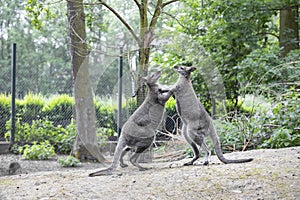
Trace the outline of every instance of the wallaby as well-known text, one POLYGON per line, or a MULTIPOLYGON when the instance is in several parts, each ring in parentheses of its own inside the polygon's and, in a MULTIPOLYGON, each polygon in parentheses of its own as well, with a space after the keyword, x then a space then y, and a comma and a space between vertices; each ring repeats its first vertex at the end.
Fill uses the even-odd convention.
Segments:
POLYGON ((217 156, 219 160, 226 164, 229 163, 238 163, 249 162, 253 160, 252 158, 247 159, 229 160, 224 157, 222 152, 219 138, 214 127, 212 119, 203 106, 200 101, 197 97, 193 88, 191 80, 191 73, 196 69, 195 67, 179 66, 174 66, 174 70, 178 72, 179 77, 176 83, 172 88, 171 91, 174 95, 176 100, 176 108, 182 122, 182 132, 184 137, 187 142, 192 148, 194 155, 192 160, 183 165, 192 165, 199 157, 199 151, 198 146, 201 147, 202 146, 206 152, 206 157, 204 165, 208 165, 210 157, 210 152, 204 140, 206 136, 210 136, 214 145, 217 156))
POLYGON ((151 146, 155 138, 155 132, 159 125, 163 117, 164 109, 165 104, 169 98, 173 94, 168 90, 164 90, 157 82, 161 74, 162 73, 159 71, 143 79, 148 87, 148 93, 146 98, 142 104, 129 118, 122 128, 121 134, 115 151, 113 160, 112 164, 108 168, 89 174, 91 177, 95 176, 108 175, 112 173, 117 167, 119 160, 121 167, 128 167, 123 161, 123 157, 129 150, 133 149, 134 151, 133 155, 130 157, 130 161, 133 165, 137 167, 142 171, 148 169, 139 165, 137 162, 139 155, 151 146))

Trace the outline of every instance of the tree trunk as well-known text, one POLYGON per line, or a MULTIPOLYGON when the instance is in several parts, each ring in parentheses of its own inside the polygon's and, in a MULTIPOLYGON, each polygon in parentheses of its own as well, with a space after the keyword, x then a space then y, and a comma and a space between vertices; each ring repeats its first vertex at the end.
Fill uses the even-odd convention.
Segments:
POLYGON ((82 0, 73 1, 71 0, 67 1, 68 17, 69 29, 69 33, 71 41, 71 61, 73 72, 74 95, 75 99, 76 125, 76 133, 77 133, 75 142, 73 146, 72 154, 77 158, 81 160, 92 159, 97 159, 100 163, 106 159, 101 155, 96 140, 96 124, 95 109, 93 101, 93 97, 90 80, 89 78, 88 53, 86 41, 85 18, 82 0))
POLYGON ((280 31, 279 36, 281 51, 281 57, 285 57, 289 51, 296 49, 300 48, 299 47, 299 43, 298 14, 298 6, 294 6, 292 7, 285 8, 280 10, 280 31))
POLYGON ((140 18, 139 37, 135 32, 129 24, 120 16, 116 10, 115 10, 105 2, 103 0, 99 0, 99 2, 111 11, 123 24, 129 31, 138 44, 140 49, 139 50, 139 62, 138 69, 137 92, 137 106, 140 106, 143 102, 146 96, 146 90, 143 84, 142 77, 147 76, 148 72, 149 59, 150 55, 150 45, 152 41, 155 27, 162 10, 164 7, 172 3, 179 1, 180 0, 170 0, 163 3, 163 0, 157 0, 156 3, 155 9, 150 21, 148 21, 148 11, 149 13, 148 4, 148 0, 142 0, 138 1, 136 0, 134 1, 139 11, 140 18))

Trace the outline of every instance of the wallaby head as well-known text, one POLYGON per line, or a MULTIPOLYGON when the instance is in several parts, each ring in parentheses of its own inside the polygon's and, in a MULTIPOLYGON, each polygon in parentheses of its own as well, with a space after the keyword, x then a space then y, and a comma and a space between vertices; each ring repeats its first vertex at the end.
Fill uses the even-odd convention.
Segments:
POLYGON ((161 71, 156 71, 158 72, 155 72, 146 77, 143 77, 144 82, 147 86, 149 90, 148 92, 152 93, 157 94, 161 93, 162 89, 160 85, 157 82, 161 75, 161 71))
POLYGON ((196 70, 196 67, 190 66, 192 67, 184 66, 174 66, 174 70, 176 71, 182 76, 186 78, 190 78, 191 73, 196 70))
POLYGON ((150 87, 153 85, 157 85, 156 84, 161 75, 161 71, 156 71, 158 72, 155 72, 146 77, 144 77, 142 78, 147 86, 150 87))

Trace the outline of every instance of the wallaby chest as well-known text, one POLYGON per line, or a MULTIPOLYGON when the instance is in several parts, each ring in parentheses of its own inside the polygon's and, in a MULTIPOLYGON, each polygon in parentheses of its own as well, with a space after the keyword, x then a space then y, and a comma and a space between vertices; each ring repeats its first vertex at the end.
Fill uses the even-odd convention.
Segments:
POLYGON ((173 92, 175 96, 176 102, 176 106, 178 113, 182 119, 183 121, 200 117, 199 114, 201 111, 201 109, 198 104, 198 100, 199 101, 193 89, 193 88, 189 82, 179 81, 176 85, 174 90, 173 92))

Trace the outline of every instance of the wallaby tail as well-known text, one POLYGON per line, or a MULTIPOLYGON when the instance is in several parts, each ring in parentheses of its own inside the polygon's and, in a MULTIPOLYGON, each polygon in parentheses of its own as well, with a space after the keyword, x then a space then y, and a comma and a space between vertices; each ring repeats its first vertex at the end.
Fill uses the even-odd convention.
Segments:
POLYGON ((112 164, 107 168, 102 170, 97 171, 90 174, 89 173, 89 177, 99 176, 108 175, 112 174, 112 170, 113 171, 117 168, 121 154, 126 145, 126 142, 124 137, 123 139, 122 135, 119 139, 118 143, 116 147, 114 155, 112 164))
POLYGON ((213 142, 217 157, 219 158, 219 160, 226 164, 233 163, 240 163, 249 162, 253 160, 253 158, 242 159, 232 160, 226 159, 223 154, 222 151, 220 142, 219 137, 216 132, 215 128, 213 126, 211 121, 210 124, 211 122, 209 129, 210 133, 209 133, 211 138, 213 142))

